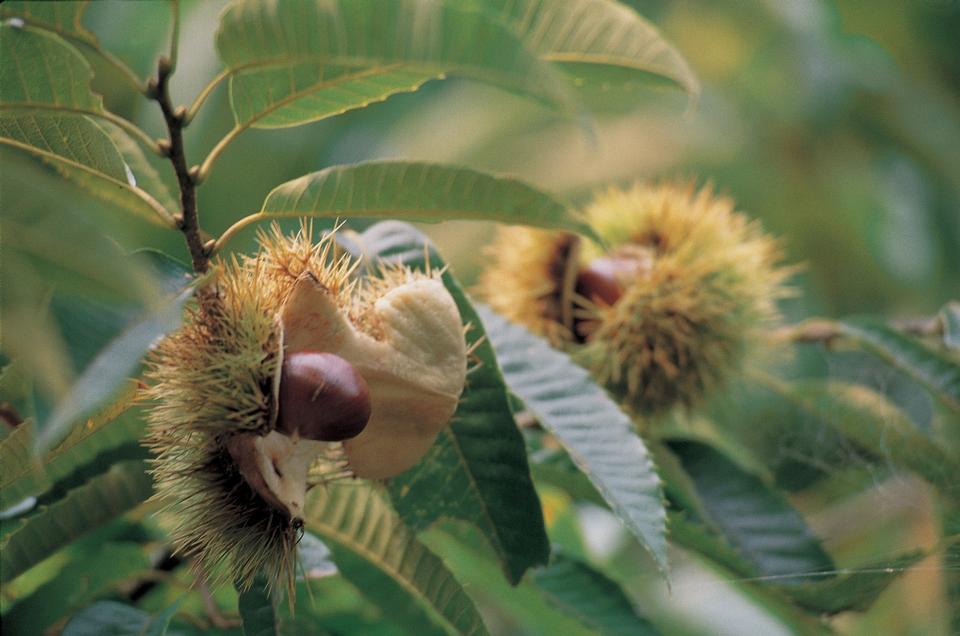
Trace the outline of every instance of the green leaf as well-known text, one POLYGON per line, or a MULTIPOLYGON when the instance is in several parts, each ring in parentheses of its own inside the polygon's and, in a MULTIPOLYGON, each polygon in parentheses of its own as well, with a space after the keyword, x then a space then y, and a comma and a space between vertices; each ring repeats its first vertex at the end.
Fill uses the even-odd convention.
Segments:
MULTIPOLYGON (((147 193, 167 211, 179 210, 179 202, 172 194, 159 173, 149 161, 141 146, 119 127, 108 122, 99 122, 100 127, 106 132, 115 145, 128 169, 127 180, 133 177, 133 185, 147 193)), ((139 214, 143 214, 144 201, 139 197, 122 190, 123 197, 117 196, 115 201, 119 206, 139 214)), ((93 190, 102 196, 109 194, 101 189, 93 190)))
POLYGON ((13 17, 18 17, 29 23, 54 32, 64 37, 74 38, 92 44, 96 43, 96 37, 82 25, 81 18, 89 3, 85 1, 67 2, 45 2, 9 0, 0 6, 0 17, 6 18, 13 17))
POLYGON ((65 177, 89 193, 122 209, 131 211, 148 221, 169 227, 173 224, 171 213, 145 190, 137 187, 133 175, 110 136, 88 116, 68 113, 59 114, 37 111, 10 115, 0 112, 0 145, 5 145, 31 154, 51 164, 65 177))
MULTIPOLYGON (((30 26, 13 26, 8 22, 0 25, 0 143, 28 152, 52 163, 65 176, 92 193, 154 222, 171 223, 170 207, 163 206, 147 192, 137 188, 129 168, 110 135, 88 116, 106 117, 101 98, 90 90, 91 68, 80 53, 56 34, 30 26)), ((117 129, 112 136, 122 140, 129 153, 134 142, 117 129)))
POLYGON ((263 123, 270 127, 301 124, 381 100, 396 92, 414 90, 427 80, 447 73, 480 80, 540 99, 569 112, 572 99, 560 75, 525 48, 519 37, 502 23, 457 1, 443 0, 428 3, 411 0, 399 0, 385 4, 376 0, 334 0, 324 3, 302 0, 268 4, 251 0, 239 0, 231 3, 222 15, 215 42, 220 55, 232 75, 231 100, 239 127, 263 123))
POLYGON ((650 622, 638 614, 627 596, 619 585, 594 568, 580 561, 556 553, 549 567, 536 572, 535 582, 547 599, 562 611, 576 618, 582 623, 602 634, 630 636, 656 635, 660 633, 650 622))
MULTIPOLYGON (((124 392, 119 399, 101 412, 77 426, 62 443, 45 455, 42 462, 36 461, 32 452, 33 423, 29 421, 20 426, 9 436, 0 443, 0 511, 27 497, 39 495, 71 475, 77 470, 97 463, 99 456, 108 456, 111 452, 124 445, 137 442, 143 430, 143 424, 140 412, 128 412, 137 394, 132 384, 130 390, 124 392)), ((95 472, 104 472, 109 468, 109 464, 100 464, 95 472)))
POLYGON ((63 636, 165 636, 168 632, 169 624, 180 604, 179 600, 155 617, 140 609, 114 601, 99 601, 78 613, 68 622, 63 631, 63 636))
POLYGON ((939 314, 940 320, 942 324, 944 345, 948 348, 954 350, 960 350, 960 301, 951 301, 942 307, 939 314))
POLYGON ((411 634, 487 634, 482 620, 469 597, 440 559, 416 539, 386 502, 371 487, 360 484, 342 484, 312 490, 307 503, 305 519, 308 529, 320 535, 331 550, 342 576, 354 585, 386 615, 398 621, 411 634))
POLYGON ((585 627, 577 620, 559 610, 545 599, 532 577, 527 577, 516 586, 511 586, 505 581, 496 565, 494 556, 476 529, 464 523, 444 523, 431 528, 425 535, 424 539, 442 558, 464 583, 472 596, 481 607, 496 608, 497 614, 503 621, 500 633, 575 636, 596 636, 596 632, 585 627))
POLYGON ((75 423, 115 395, 117 387, 136 369, 145 353, 154 342, 180 325, 184 303, 192 294, 193 288, 188 288, 171 301, 148 311, 144 316, 131 325, 100 352, 79 377, 66 397, 58 403, 47 421, 39 427, 36 448, 42 451, 59 441, 75 423))
POLYGON ((839 575, 820 581, 812 581, 794 585, 783 586, 783 590, 801 606, 809 610, 825 614, 835 614, 846 611, 864 611, 870 608, 879 595, 893 582, 925 556, 922 551, 916 551, 879 562, 841 570, 839 575))
POLYGON ((0 442, 0 511, 4 511, 26 497, 37 492, 49 484, 43 477, 42 465, 32 454, 33 422, 28 420, 17 427, 0 442))
POLYGON ((366 106, 402 92, 413 92, 438 75, 406 68, 399 64, 379 65, 371 67, 336 67, 309 62, 280 68, 240 72, 230 78, 230 99, 237 125, 243 127, 266 128, 284 128, 305 124, 366 106))
MULTIPOLYGON (((463 289, 449 273, 444 273, 443 281, 456 302, 463 320, 472 326, 468 337, 479 343, 473 353, 479 364, 470 370, 466 387, 451 426, 440 434, 436 443, 415 467, 390 481, 388 489, 393 502, 404 521, 417 531, 425 529, 442 517, 464 520, 478 527, 495 552, 509 581, 515 585, 529 567, 547 563, 549 546, 540 503, 531 479, 524 442, 512 415, 505 386, 491 346, 485 339, 480 320, 463 289)), ((404 223, 384 222, 371 227, 362 235, 363 251, 369 257, 384 258, 423 270, 428 252, 431 268, 443 268, 443 262, 423 235, 404 223)))
POLYGON ((8 21, 0 25, 0 112, 5 118, 10 110, 39 109, 45 108, 80 113, 101 114, 103 110, 101 98, 92 92, 89 85, 93 74, 89 64, 77 50, 57 35, 34 27, 13 25, 8 21))
POLYGON ((550 196, 521 181, 505 177, 497 177, 462 167, 418 162, 390 161, 372 161, 358 164, 336 166, 289 181, 273 189, 266 198, 260 214, 267 217, 290 217, 313 216, 395 218, 411 221, 433 222, 460 219, 483 220, 569 230, 596 239, 595 233, 576 212, 550 196))
POLYGON ((151 495, 152 483, 142 461, 126 461, 114 465, 109 471, 92 479, 87 483, 73 490, 60 500, 37 511, 6 539, 0 557, 0 580, 5 583, 75 539, 131 509, 151 495))
POLYGON ((660 35, 656 27, 625 5, 609 0, 482 0, 499 13, 500 17, 520 32, 526 45, 543 60, 561 64, 565 71, 580 81, 587 81, 598 72, 603 73, 608 67, 617 67, 667 80, 681 87, 696 98, 700 91, 699 83, 682 55, 660 35))
POLYGON ((787 384, 770 380, 765 383, 774 390, 881 461, 912 471, 946 493, 960 495, 960 483, 957 478, 960 473, 960 462, 949 455, 918 429, 906 414, 882 395, 865 386, 836 381, 814 380, 802 380, 787 384))
POLYGON ((84 174, 95 177, 118 188, 129 187, 122 157, 108 135, 88 117, 83 115, 46 113, 37 111, 14 116, 0 113, 0 143, 26 151, 57 164, 73 170, 75 174, 84 174))
MULTIPOLYGON (((42 634, 61 619, 89 603, 95 598, 118 584, 150 569, 150 565, 141 545, 132 543, 107 543, 95 547, 70 561, 58 575, 38 588, 31 594, 17 603, 3 617, 4 633, 19 634, 42 634)), ((97 634, 110 634, 105 631, 97 634)))
POLYGON ((279 628, 279 621, 276 604, 267 591, 265 578, 259 577, 253 583, 250 589, 239 592, 238 606, 241 619, 244 636, 275 636, 280 633, 279 628))
POLYGON ((798 582, 818 577, 835 569, 833 562, 800 515, 783 495, 771 489, 757 476, 747 472, 714 448, 697 441, 674 441, 669 444, 693 482, 704 510, 729 544, 762 575, 779 577, 798 582))
POLYGON ((707 529, 686 519, 682 515, 672 514, 669 521, 672 539, 679 545, 694 551, 721 567, 730 575, 753 588, 760 584, 765 584, 769 593, 789 599, 794 603, 810 611, 825 614, 833 614, 845 611, 866 611, 888 586, 925 555, 918 550, 876 562, 826 572, 819 578, 812 577, 804 582, 786 581, 766 581, 756 568, 707 529))
POLYGON ((644 443, 634 431, 632 423, 611 398, 589 378, 589 374, 566 355, 555 350, 539 337, 486 309, 480 312, 509 387, 526 405, 544 428, 555 436, 577 465, 588 477, 615 513, 649 551, 663 572, 667 571, 664 500, 659 479, 644 443))
POLYGON ((903 371, 926 388, 947 406, 960 412, 960 364, 925 346, 920 342, 888 326, 881 320, 870 317, 863 317, 845 320, 839 323, 842 334, 855 342, 862 348, 876 355, 895 367, 903 371))

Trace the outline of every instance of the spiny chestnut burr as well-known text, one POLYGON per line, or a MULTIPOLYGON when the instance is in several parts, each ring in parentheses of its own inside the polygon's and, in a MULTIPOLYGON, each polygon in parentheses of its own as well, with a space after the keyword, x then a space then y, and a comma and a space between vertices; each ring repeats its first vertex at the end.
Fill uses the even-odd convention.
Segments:
POLYGON ((371 405, 368 385, 361 374, 346 360, 334 354, 307 350, 288 354, 283 361, 279 394, 280 403, 278 429, 291 436, 296 430, 300 436, 310 440, 330 442, 350 439, 360 434, 366 426, 371 414, 371 405))
POLYGON ((637 412, 653 414, 681 405, 692 406, 742 372, 745 362, 764 345, 766 331, 779 320, 776 301, 788 293, 785 280, 792 270, 780 264, 780 244, 734 206, 733 202, 710 189, 683 182, 662 182, 600 192, 584 210, 584 218, 604 243, 581 242, 575 253, 565 248, 567 238, 561 233, 514 227, 500 229, 481 278, 480 294, 495 310, 545 336, 571 353, 594 373, 594 378, 637 412), (575 294, 568 293, 567 272, 576 271, 575 294))
POLYGON ((427 451, 442 428, 449 425, 465 381, 467 355, 462 321, 450 294, 436 275, 385 266, 380 276, 355 278, 356 262, 336 255, 332 234, 315 243, 308 224, 296 236, 284 236, 277 226, 261 235, 259 252, 228 261, 212 258, 210 287, 205 288, 218 302, 189 308, 182 327, 160 341, 152 352, 147 376, 154 405, 149 414, 147 444, 157 457, 152 468, 158 500, 166 505, 162 518, 179 550, 192 558, 212 583, 236 581, 245 589, 261 574, 293 597, 297 544, 307 512, 311 486, 347 478, 386 479, 411 468, 427 451))

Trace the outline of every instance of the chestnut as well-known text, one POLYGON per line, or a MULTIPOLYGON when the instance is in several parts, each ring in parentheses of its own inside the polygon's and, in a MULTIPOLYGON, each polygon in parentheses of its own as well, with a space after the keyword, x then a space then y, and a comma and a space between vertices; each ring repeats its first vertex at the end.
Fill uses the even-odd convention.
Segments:
POLYGON ((346 360, 332 353, 306 350, 287 354, 282 365, 279 393, 278 431, 291 435, 296 431, 299 436, 310 440, 330 442, 341 441, 355 437, 363 431, 371 415, 371 404, 368 386, 361 374, 346 360))
POLYGON ((624 290, 619 280, 630 268, 625 266, 621 259, 605 257, 600 257, 595 259, 579 272, 576 284, 576 292, 593 302, 600 301, 607 305, 613 305, 618 301, 624 290))

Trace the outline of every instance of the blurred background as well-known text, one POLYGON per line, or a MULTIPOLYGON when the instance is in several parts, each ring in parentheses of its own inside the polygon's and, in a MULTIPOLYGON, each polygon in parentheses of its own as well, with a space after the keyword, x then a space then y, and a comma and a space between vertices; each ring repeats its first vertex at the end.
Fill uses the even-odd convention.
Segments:
MULTIPOLYGON (((609 98, 600 84, 586 93, 596 116, 592 134, 528 101, 489 87, 452 79, 331 120, 291 130, 250 130, 228 148, 199 194, 202 225, 215 234, 256 209, 275 185, 330 165, 373 158, 399 157, 451 162, 523 178, 578 204, 602 186, 682 176, 712 183, 783 241, 788 260, 803 266, 793 283, 799 293, 782 306, 789 322, 815 315, 838 317, 868 312, 897 317, 928 316, 960 291, 960 4, 956 0, 712 1, 633 0, 627 3, 658 26, 688 60, 704 88, 696 104, 680 92, 639 82, 628 97, 609 98)), ((721 427, 745 443, 747 456, 766 458, 778 484, 795 492, 797 503, 840 564, 861 563, 934 540, 936 511, 913 480, 878 472, 810 430, 809 423, 745 385, 709 405, 721 427)), ((782 628, 727 581, 677 554, 672 592, 638 566, 615 568, 644 609, 676 624, 677 633, 775 634, 782 628)), ((840 617, 837 624, 851 634, 946 634, 939 562, 925 561, 891 588, 865 616, 840 617)), ((168 38, 169 12, 164 2, 104 2, 91 5, 84 22, 104 44, 145 77, 168 38)), ((612 517, 599 509, 578 507, 548 488, 543 495, 555 540, 599 563, 644 563, 612 517)), ((878 371, 859 355, 833 353, 814 346, 801 349, 783 365, 787 375, 840 377, 879 387, 920 422, 930 423, 933 406, 917 388, 890 370, 878 371)), ((180 65, 172 85, 176 103, 188 103, 220 68, 212 42, 222 1, 183 2, 180 65)), ((182 238, 76 194, 70 216, 104 228, 126 249, 150 246, 186 259, 182 238)), ((45 207, 65 185, 43 166, 6 153, 1 194, 4 210, 45 207)), ((491 226, 460 222, 426 227, 460 278, 475 281, 491 226)), ((490 572, 476 571, 471 582, 498 633, 536 633, 520 593, 513 598, 490 572)), ((188 159, 197 164, 233 124, 225 84, 218 88, 187 132, 188 159)), ((160 137, 160 113, 103 68, 94 82, 109 108, 160 137)), ((253 249, 254 230, 248 227, 230 246, 237 251, 253 249)), ((168 165, 155 163, 173 186, 168 165)))

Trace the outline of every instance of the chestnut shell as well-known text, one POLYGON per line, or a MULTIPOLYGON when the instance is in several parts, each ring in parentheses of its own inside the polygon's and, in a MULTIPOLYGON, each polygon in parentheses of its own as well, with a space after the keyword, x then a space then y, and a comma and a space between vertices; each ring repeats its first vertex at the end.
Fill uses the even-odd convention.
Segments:
POLYGON ((332 353, 307 350, 287 354, 282 364, 279 392, 278 430, 291 436, 296 431, 301 437, 312 440, 330 442, 347 440, 357 436, 364 430, 371 416, 371 404, 368 386, 361 374, 346 360, 332 353))

